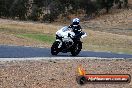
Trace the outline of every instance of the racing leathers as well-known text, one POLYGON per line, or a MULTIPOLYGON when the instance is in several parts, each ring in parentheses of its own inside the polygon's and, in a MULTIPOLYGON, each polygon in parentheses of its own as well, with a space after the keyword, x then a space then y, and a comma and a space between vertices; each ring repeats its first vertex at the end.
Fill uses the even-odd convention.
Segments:
POLYGON ((75 34, 75 38, 80 38, 82 34, 82 29, 80 25, 75 25, 71 24, 71 26, 70 24, 68 28, 72 28, 72 29, 75 34))

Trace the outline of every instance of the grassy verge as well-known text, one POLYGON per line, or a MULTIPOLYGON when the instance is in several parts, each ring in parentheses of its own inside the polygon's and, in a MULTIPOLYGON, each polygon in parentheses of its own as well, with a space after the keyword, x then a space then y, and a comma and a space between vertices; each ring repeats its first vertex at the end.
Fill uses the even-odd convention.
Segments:
MULTIPOLYGON (((23 45, 34 46, 34 45, 38 47, 51 47, 52 44, 55 39, 55 33, 60 27, 61 26, 57 26, 49 24, 43 24, 21 23, 7 23, 9 22, 1 24, 0 25, 0 44, 8 44, 23 45)), ((83 50, 101 51, 105 51, 117 53, 127 53, 132 54, 132 36, 128 35, 120 35, 118 34, 105 32, 97 31, 86 29, 87 30, 83 30, 88 33, 88 35, 85 39, 81 40, 83 41, 83 50)))
POLYGON ((115 54, 115 52, 118 53, 127 53, 132 54, 132 36, 122 35, 114 34, 105 32, 101 32, 97 31, 85 30, 89 33, 88 34, 87 38, 86 38, 82 40, 83 42, 83 49, 85 50, 100 51, 114 52, 115 54))
POLYGON ((53 35, 43 34, 16 34, 17 37, 28 38, 30 38, 37 41, 48 43, 52 43, 55 39, 53 35))

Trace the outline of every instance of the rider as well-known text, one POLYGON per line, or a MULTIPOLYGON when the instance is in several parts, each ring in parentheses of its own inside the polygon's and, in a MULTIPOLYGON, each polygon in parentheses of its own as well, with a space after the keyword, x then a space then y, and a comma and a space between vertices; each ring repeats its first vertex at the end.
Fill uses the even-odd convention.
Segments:
MULTIPOLYGON (((83 33, 82 34, 82 29, 80 25, 79 26, 80 19, 79 18, 75 18, 72 20, 72 24, 68 26, 69 29, 70 27, 75 34, 74 39, 74 40, 79 39, 81 38, 79 37, 81 37, 83 33)), ((56 39, 61 39, 61 35, 59 37, 59 34, 62 34, 65 32, 64 29, 64 28, 61 29, 56 32, 56 39)))
POLYGON ((70 27, 67 28, 72 28, 73 32, 75 33, 75 37, 81 37, 82 31, 82 29, 80 25, 79 26, 80 19, 79 18, 75 18, 72 20, 72 24, 68 26, 70 27))

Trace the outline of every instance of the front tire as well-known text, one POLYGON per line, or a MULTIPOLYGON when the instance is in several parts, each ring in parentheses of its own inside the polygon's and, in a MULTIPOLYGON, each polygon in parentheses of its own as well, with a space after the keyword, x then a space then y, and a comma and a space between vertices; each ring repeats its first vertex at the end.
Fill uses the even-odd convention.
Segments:
POLYGON ((77 56, 80 52, 82 48, 82 42, 80 41, 78 42, 74 45, 72 50, 71 51, 72 56, 77 56))
POLYGON ((53 55, 57 55, 59 52, 59 47, 58 49, 59 43, 58 41, 55 41, 52 46, 51 49, 51 54, 53 55))

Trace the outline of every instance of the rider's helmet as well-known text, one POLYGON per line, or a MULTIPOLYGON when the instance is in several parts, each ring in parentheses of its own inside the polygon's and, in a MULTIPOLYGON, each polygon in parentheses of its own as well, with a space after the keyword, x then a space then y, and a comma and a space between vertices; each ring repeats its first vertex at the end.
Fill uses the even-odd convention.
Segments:
POLYGON ((78 18, 74 18, 72 21, 73 26, 74 25, 78 25, 80 21, 80 19, 78 18))

